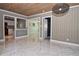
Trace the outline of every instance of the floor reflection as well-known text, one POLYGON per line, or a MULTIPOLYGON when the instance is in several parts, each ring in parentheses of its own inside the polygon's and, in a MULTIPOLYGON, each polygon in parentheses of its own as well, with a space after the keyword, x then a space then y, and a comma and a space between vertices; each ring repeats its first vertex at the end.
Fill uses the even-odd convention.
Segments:
POLYGON ((48 40, 34 40, 27 38, 19 38, 21 39, 17 39, 13 41, 6 42, 5 45, 5 50, 3 47, 4 44, 0 45, 0 55, 5 56, 73 56, 71 55, 75 56, 78 56, 79 54, 79 47, 75 46, 73 46, 62 44, 57 43, 53 42, 51 42, 48 40))

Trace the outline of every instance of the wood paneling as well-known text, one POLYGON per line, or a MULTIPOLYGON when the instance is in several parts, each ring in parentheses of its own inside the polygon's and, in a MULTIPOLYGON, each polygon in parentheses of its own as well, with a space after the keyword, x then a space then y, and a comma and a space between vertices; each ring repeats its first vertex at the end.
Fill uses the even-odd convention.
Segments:
MULTIPOLYGON (((30 15, 36 14, 49 11, 52 10, 53 6, 57 3, 0 3, 0 8, 3 9, 14 12, 18 13, 29 16, 30 15)), ((69 4, 70 6, 79 4, 77 3, 73 3, 75 4, 69 4)))

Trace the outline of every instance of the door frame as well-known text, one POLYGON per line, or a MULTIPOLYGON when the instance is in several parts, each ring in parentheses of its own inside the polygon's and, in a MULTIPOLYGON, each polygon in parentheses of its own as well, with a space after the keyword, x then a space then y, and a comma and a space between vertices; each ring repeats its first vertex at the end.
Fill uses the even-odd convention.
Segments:
POLYGON ((14 39, 16 39, 16 17, 14 16, 4 14, 3 17, 3 38, 5 42, 5 27, 4 29, 5 25, 4 23, 5 23, 4 19, 5 21, 5 16, 13 17, 14 19, 14 39))
POLYGON ((44 19, 48 17, 50 17, 51 19, 51 23, 50 34, 50 40, 52 40, 52 32, 53 34, 52 30, 52 15, 48 16, 43 16, 42 19, 42 39, 44 39, 43 34, 44 36, 44 19))
POLYGON ((28 38, 30 36, 29 27, 29 22, 33 20, 38 20, 39 24, 39 28, 38 26, 39 30, 39 40, 41 38, 40 35, 40 17, 38 17, 34 18, 28 19, 27 23, 28 23, 27 27, 28 25, 28 38))

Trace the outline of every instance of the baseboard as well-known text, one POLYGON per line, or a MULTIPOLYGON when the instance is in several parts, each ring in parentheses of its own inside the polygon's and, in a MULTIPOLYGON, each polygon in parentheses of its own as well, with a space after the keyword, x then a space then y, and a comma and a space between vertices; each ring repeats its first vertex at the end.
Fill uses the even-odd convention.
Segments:
POLYGON ((40 37, 39 39, 42 40, 44 39, 40 37))
POLYGON ((15 38, 15 39, 19 39, 28 37, 28 35, 24 35, 26 36, 20 36, 15 38))
POLYGON ((79 46, 79 44, 73 43, 66 42, 55 40, 51 39, 50 41, 52 42, 64 44, 76 46, 79 46))

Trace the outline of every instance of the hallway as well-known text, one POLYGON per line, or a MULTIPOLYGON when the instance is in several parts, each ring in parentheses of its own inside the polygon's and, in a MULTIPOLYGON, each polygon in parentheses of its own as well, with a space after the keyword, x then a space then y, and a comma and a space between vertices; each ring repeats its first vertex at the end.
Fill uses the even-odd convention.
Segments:
POLYGON ((58 43, 50 42, 47 40, 41 40, 35 41, 31 39, 26 38, 23 38, 19 39, 15 39, 17 40, 10 43, 10 41, 8 45, 8 43, 5 44, 5 48, 1 50, 1 49, 0 47, 0 52, 3 52, 1 53, 0 54, 0 55, 5 56, 78 56, 79 54, 79 47, 75 46, 66 45, 62 44, 64 45, 58 43))

